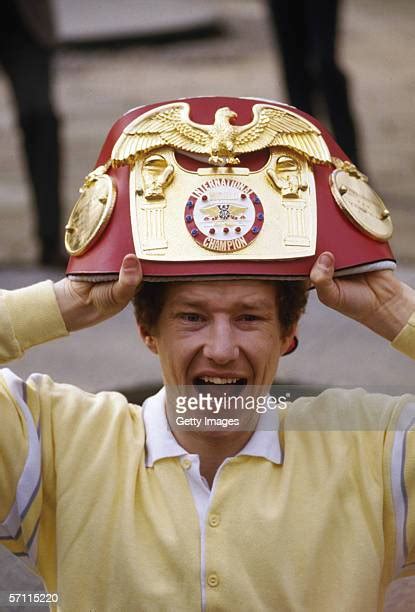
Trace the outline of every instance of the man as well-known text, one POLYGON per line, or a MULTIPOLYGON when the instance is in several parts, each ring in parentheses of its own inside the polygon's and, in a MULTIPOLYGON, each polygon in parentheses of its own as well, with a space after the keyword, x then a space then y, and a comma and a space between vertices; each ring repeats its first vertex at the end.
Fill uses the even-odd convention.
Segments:
MULTIPOLYGON (((330 390, 315 398, 301 398, 281 412, 279 431, 263 429, 261 419, 256 420, 254 431, 238 428, 207 431, 177 427, 178 406, 169 400, 169 389, 181 388, 200 391, 205 384, 213 387, 266 389, 271 385, 281 356, 290 348, 304 301, 303 283, 275 280, 275 271, 264 281, 267 262, 244 260, 245 274, 222 257, 233 227, 248 243, 253 226, 266 235, 277 198, 265 201, 268 188, 273 195, 276 183, 288 185, 287 167, 298 174, 298 166, 288 161, 290 150, 276 151, 277 163, 256 197, 248 187, 263 171, 230 170, 227 164, 213 168, 215 181, 206 184, 204 171, 182 176, 201 183, 185 201, 181 250, 193 249, 202 232, 214 228, 217 242, 205 242, 214 252, 203 268, 185 267, 189 262, 172 259, 160 267, 143 247, 158 236, 137 233, 136 250, 144 256, 124 255, 117 280, 96 282, 115 262, 95 263, 95 277, 91 283, 85 244, 98 224, 102 233, 90 246, 89 257, 106 242, 101 216, 91 224, 79 224, 86 194, 91 187, 89 209, 94 208, 102 170, 89 177, 68 226, 69 246, 84 243, 67 279, 1 295, 1 357, 4 362, 18 356, 30 346, 100 322, 122 310, 133 297, 141 334, 149 349, 159 355, 166 389, 144 403, 142 410, 115 393, 90 394, 35 374, 25 384, 8 371, 3 371, 0 407, 4 427, 1 433, 1 538, 12 553, 33 558, 50 592, 58 592, 62 610, 380 610, 386 585, 397 574, 409 575, 415 567, 414 475, 415 446, 411 431, 415 411, 413 397, 395 398, 355 391, 330 390), (165 278, 173 270, 174 283, 142 283, 142 278, 165 278), (72 278, 82 267, 83 281, 72 278), (230 184, 221 175, 234 175, 230 184)), ((339 279, 337 255, 324 250, 311 261, 311 279, 322 302, 365 325, 414 358, 415 292, 395 278, 392 269, 378 269, 339 279)), ((129 201, 141 198, 154 207, 153 193, 160 189, 156 205, 175 197, 170 219, 176 237, 177 191, 184 162, 159 149, 158 154, 148 150, 110 175, 118 186, 118 216, 123 206, 123 177, 130 172, 129 201), (141 178, 149 171, 152 179, 136 187, 133 165, 138 164, 141 178)), ((111 132, 121 138, 155 126, 154 113, 171 112, 171 107, 135 109, 134 126, 126 115, 123 129, 111 132)), ((211 157, 229 158, 241 153, 216 139, 215 148, 209 143, 211 157)), ((295 184, 305 186, 292 199, 298 207, 312 188, 304 173, 295 184)), ((166 223, 163 249, 176 248, 166 223)), ((223 100, 206 99, 206 107, 214 110, 223 100)), ((254 103, 232 100, 232 109, 254 103)), ((112 159, 120 159, 120 147, 114 146, 112 159)), ((271 104, 270 114, 280 113, 280 106, 271 104)))
POLYGON ((2 18, 0 26, 0 61, 9 79, 15 98, 19 124, 22 131, 27 168, 31 181, 36 214, 36 232, 39 240, 40 254, 39 260, 42 265, 62 266, 65 260, 60 251, 60 166, 59 121, 54 108, 51 93, 53 49, 55 45, 53 14, 53 7, 48 0, 6 0, 2 5, 2 18))

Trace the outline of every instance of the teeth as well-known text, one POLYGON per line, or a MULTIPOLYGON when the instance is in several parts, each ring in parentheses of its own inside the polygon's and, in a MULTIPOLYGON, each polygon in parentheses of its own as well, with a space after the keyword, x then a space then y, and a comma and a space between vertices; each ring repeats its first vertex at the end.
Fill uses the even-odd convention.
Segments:
POLYGON ((217 385, 224 384, 232 384, 236 383, 238 379, 236 378, 230 378, 210 377, 202 377, 202 380, 206 383, 219 384, 217 385))

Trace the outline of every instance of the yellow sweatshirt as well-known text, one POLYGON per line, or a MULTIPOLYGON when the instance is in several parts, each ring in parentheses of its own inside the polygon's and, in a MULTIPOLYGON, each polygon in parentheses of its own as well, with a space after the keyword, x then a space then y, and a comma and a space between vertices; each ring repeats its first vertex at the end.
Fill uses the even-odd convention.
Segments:
MULTIPOLYGON (((283 453, 279 463, 252 456, 233 456, 222 468, 211 495, 202 550, 198 515, 180 457, 165 457, 146 465, 146 433, 140 407, 131 405, 118 393, 89 394, 73 386, 57 384, 45 375, 32 375, 25 383, 6 370, 0 380, 0 543, 17 555, 32 557, 50 592, 59 592, 61 611, 190 612, 204 609, 210 612, 315 612, 356 612, 382 609, 384 591, 394 576, 415 574, 415 397, 396 398, 368 394, 363 390, 328 390, 316 398, 299 398, 284 411, 277 437, 283 453), (204 560, 206 583, 201 586, 201 554, 204 560)), ((29 289, 0 293, 0 355, 3 363, 20 355, 26 348, 66 333, 50 283, 43 283, 29 289)), ((415 345, 414 334, 406 329, 404 343, 408 354, 415 345)))

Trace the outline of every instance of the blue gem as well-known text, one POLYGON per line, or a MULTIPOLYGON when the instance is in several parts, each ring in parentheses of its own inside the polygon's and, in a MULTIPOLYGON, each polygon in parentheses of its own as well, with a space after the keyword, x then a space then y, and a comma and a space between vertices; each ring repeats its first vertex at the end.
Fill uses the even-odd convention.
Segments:
POLYGON ((185 219, 187 223, 191 222, 193 218, 192 215, 186 215, 185 219))
POLYGON ((257 226, 253 226, 252 230, 252 234, 253 233, 255 234, 259 232, 259 228, 257 226))
POLYGON ((198 230, 195 228, 194 227, 191 231, 191 235, 194 236, 196 236, 198 234, 198 230))
POLYGON ((257 218, 257 219, 262 221, 264 218, 264 217, 263 213, 258 213, 257 218))
POLYGON ((260 204, 260 201, 258 197, 255 197, 254 200, 254 204, 258 204, 256 205, 260 204))
POLYGON ((193 202, 189 200, 187 203, 187 207, 190 208, 192 208, 194 206, 193 202))

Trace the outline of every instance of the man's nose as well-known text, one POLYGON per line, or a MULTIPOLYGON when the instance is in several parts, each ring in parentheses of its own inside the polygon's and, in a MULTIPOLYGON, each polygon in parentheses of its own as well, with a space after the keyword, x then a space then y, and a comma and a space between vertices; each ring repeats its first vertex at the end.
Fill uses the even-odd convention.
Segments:
POLYGON ((204 356, 218 364, 224 365, 237 359, 239 355, 239 349, 231 323, 228 321, 221 320, 213 323, 207 331, 207 338, 204 347, 204 356))

